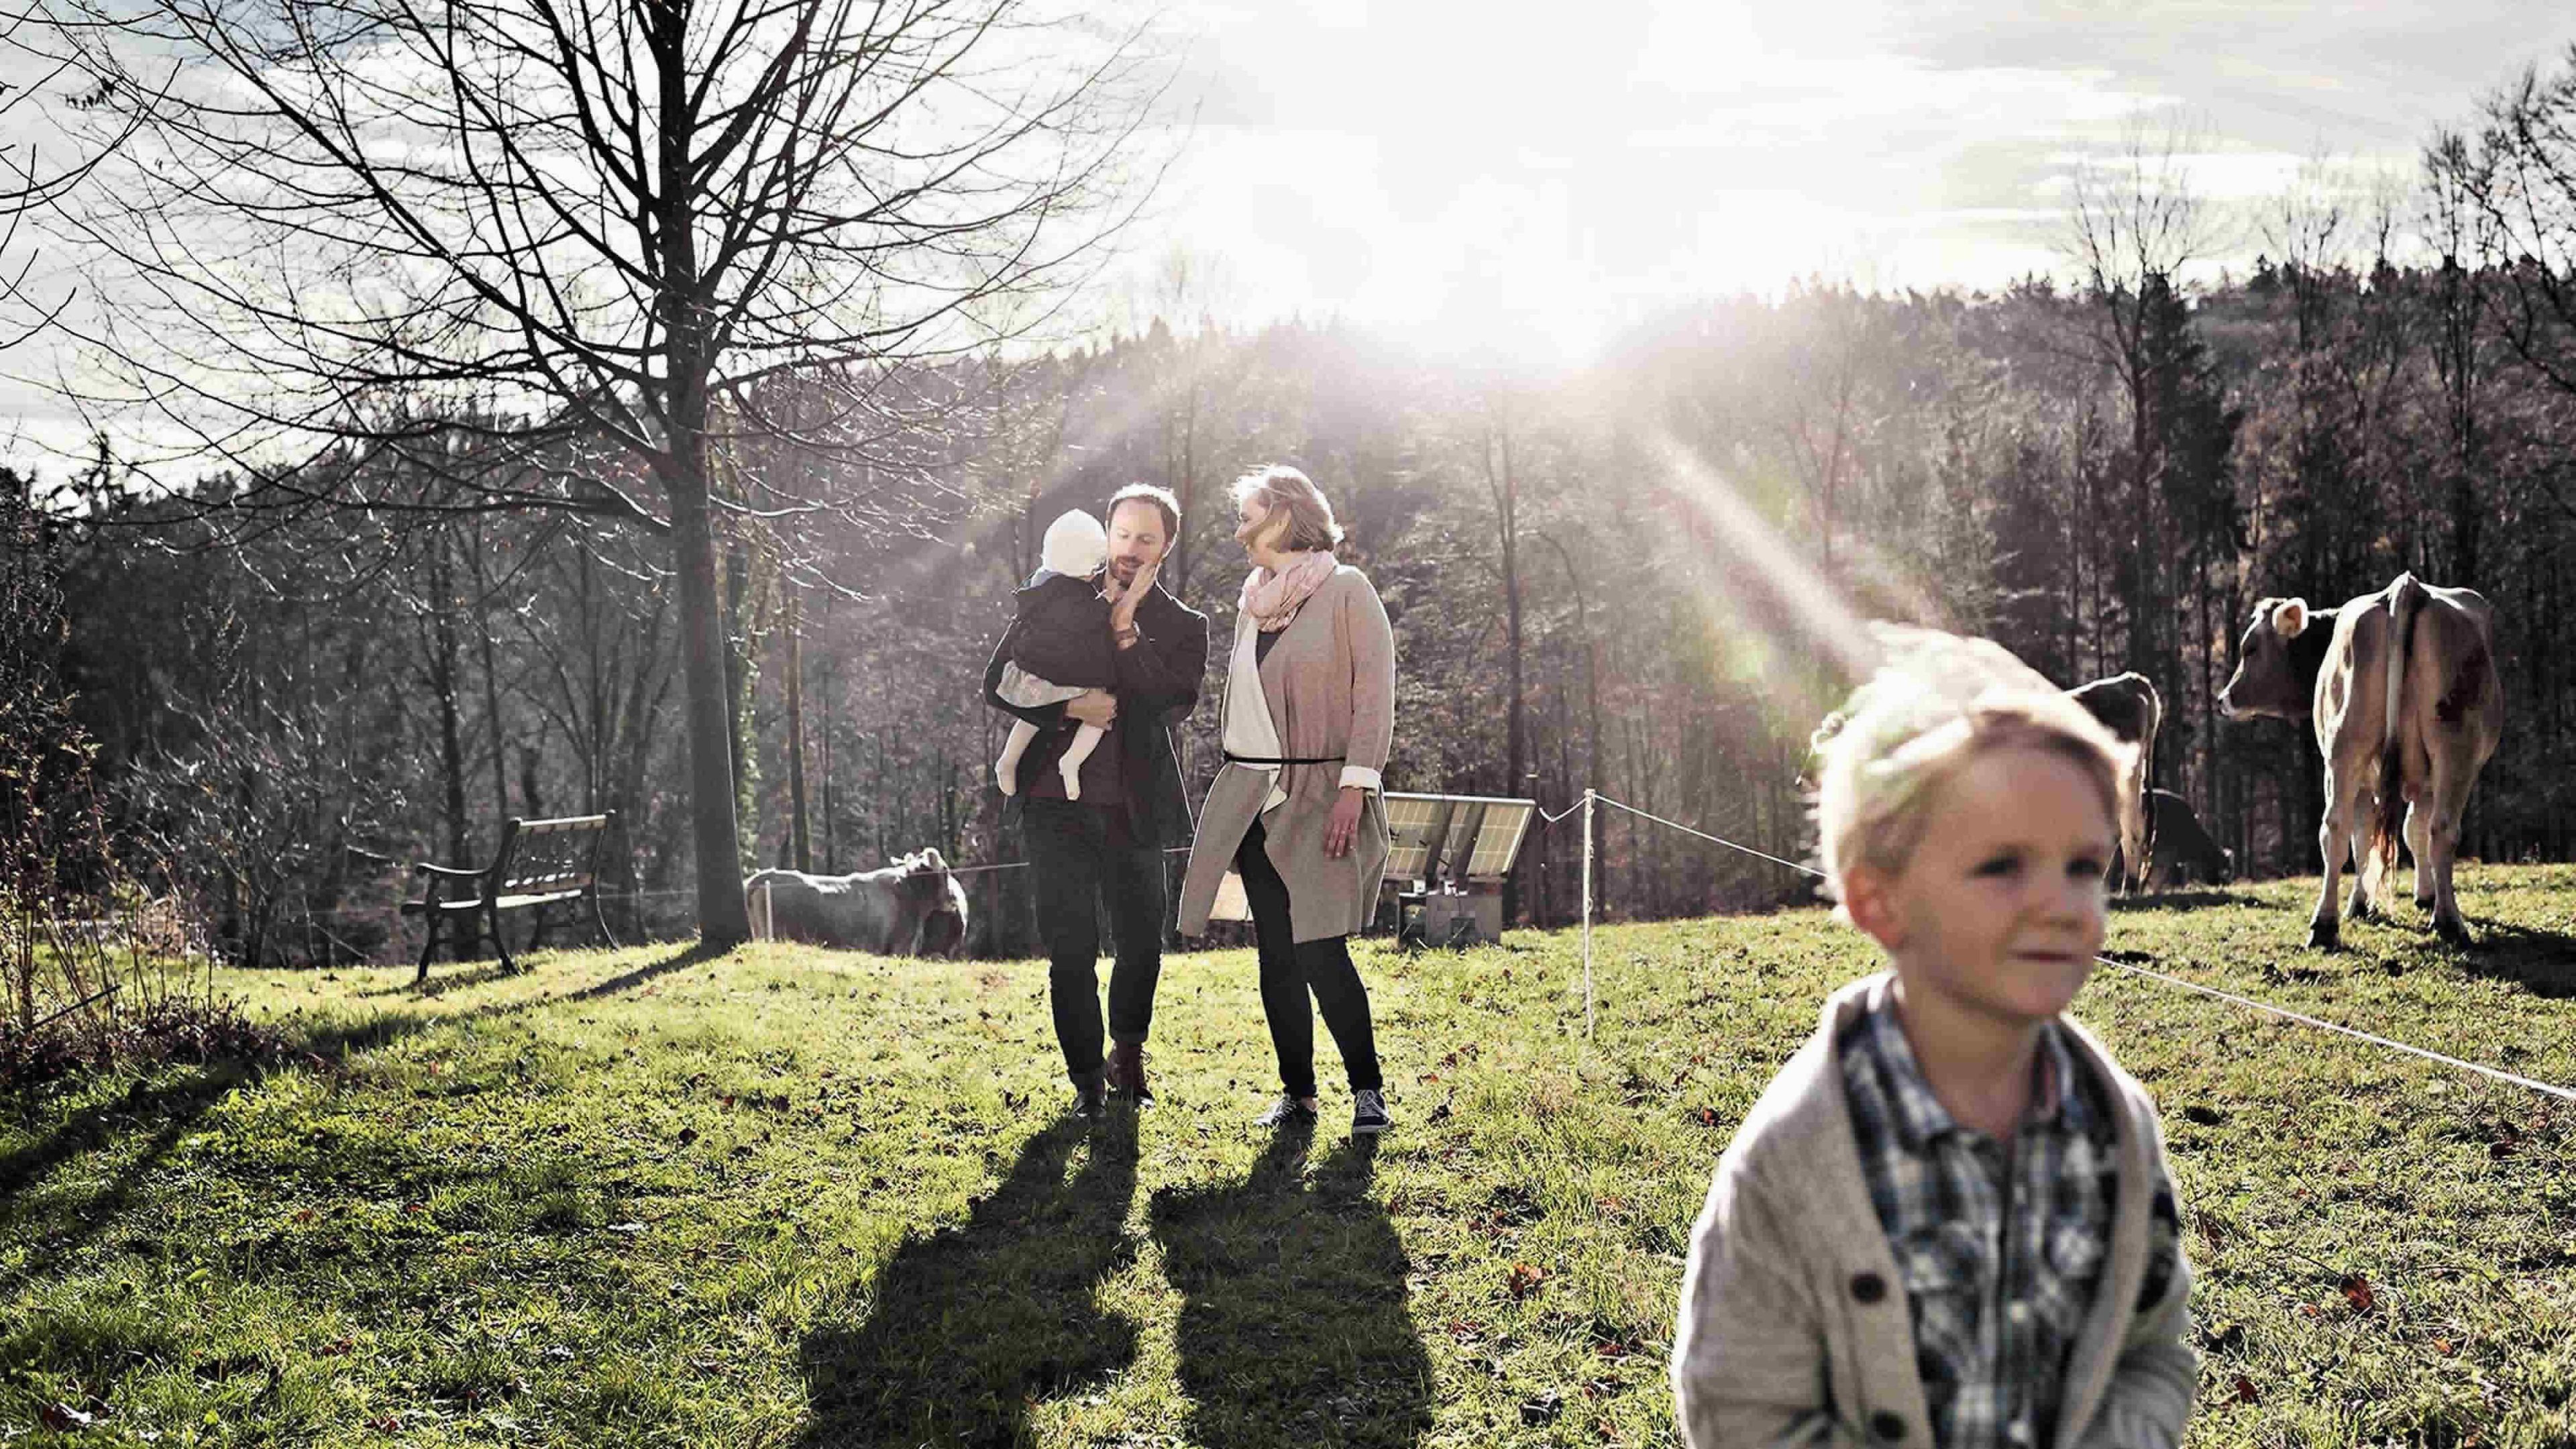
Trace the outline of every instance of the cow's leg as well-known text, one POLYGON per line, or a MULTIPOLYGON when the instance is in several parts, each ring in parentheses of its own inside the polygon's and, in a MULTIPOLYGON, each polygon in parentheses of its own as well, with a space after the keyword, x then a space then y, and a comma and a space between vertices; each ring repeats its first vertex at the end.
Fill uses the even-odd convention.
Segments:
POLYGON ((2344 920, 2379 920, 2383 917, 2370 891, 2371 873, 2365 865, 2370 844, 2367 826, 2363 823, 2367 818, 2366 802, 2355 800, 2349 812, 2354 823, 2348 834, 2345 858, 2349 862, 2354 878, 2350 895, 2346 900, 2342 914, 2344 920))
POLYGON ((2148 802, 2142 799, 2140 790, 2132 789, 2122 809, 2120 825, 2123 857, 2123 888, 2128 893, 2142 893, 2148 888, 2153 864, 2148 852, 2148 802))
POLYGON ((2427 797, 2432 807, 2432 818, 2427 830, 2432 864, 2434 929, 2441 938, 2457 945, 2469 945, 2470 936, 2459 910, 2453 888, 2453 872, 2471 782, 2466 771, 2449 768, 2437 752, 2433 762, 2433 780, 2427 797))
POLYGON ((2438 881, 2437 870, 2433 862, 2431 839, 2432 818, 2435 812, 2429 799, 2419 799, 2409 803, 2404 829, 2404 840, 2414 859, 2413 901, 2418 908, 2429 912, 2435 910, 2438 881))
POLYGON ((2338 915, 2340 874, 2351 839, 2351 823, 2356 812, 2353 786, 2338 778, 2330 765, 2326 777, 2326 813, 2319 829, 2318 843, 2321 857, 2321 891, 2312 915, 2307 945, 2322 950, 2336 950, 2340 943, 2338 915))

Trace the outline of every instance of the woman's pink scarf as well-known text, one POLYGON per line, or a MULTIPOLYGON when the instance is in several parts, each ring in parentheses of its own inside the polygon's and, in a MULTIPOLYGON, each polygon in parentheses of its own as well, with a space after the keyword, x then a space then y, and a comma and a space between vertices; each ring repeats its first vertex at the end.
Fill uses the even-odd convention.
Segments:
POLYGON ((1286 568, 1277 573, 1256 565, 1245 581, 1239 601, 1240 610, 1256 619, 1261 632, 1275 632, 1287 628, 1308 598, 1333 575, 1338 561, 1330 550, 1319 549, 1298 554, 1286 568))

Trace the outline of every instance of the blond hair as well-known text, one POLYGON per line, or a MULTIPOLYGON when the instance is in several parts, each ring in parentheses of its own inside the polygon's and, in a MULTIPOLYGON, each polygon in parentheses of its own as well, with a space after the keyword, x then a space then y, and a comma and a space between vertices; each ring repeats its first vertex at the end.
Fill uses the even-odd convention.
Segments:
POLYGON ((1237 507, 1250 498, 1259 495, 1272 510, 1287 508, 1290 519, 1289 531, 1279 546, 1282 552, 1329 550, 1340 544, 1345 535, 1319 489, 1301 470, 1285 465, 1271 465, 1239 477, 1232 486, 1237 507))
POLYGON ((2106 815, 2117 818, 2118 769, 2130 747, 2121 743, 2085 709, 1994 642, 1904 626, 1878 625, 1872 628, 1886 652, 1872 677, 1816 731, 1811 744, 1818 758, 1813 808, 1826 891, 1845 920, 1845 885, 1854 869, 1865 866, 1886 876, 1901 873, 1919 842, 1938 786, 1963 766, 1988 752, 2031 747, 2058 754, 2078 766, 2098 792, 2106 815))

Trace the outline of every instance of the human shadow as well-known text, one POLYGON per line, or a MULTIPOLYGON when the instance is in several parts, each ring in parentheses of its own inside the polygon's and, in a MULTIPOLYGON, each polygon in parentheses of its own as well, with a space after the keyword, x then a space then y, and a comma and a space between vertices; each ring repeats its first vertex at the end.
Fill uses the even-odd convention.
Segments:
POLYGON ((1411 1446, 1430 1428, 1435 1387, 1428 1354, 1406 1309, 1408 1260, 1386 1211, 1368 1197, 1374 1140, 1353 1138, 1310 1174, 1305 1171, 1311 1128, 1276 1134, 1242 1183, 1193 1191, 1165 1189, 1153 1195, 1152 1224, 1169 1283, 1185 1296, 1176 1334, 1181 1383, 1196 1407, 1191 1437, 1198 1443, 1230 1446, 1411 1446))
POLYGON ((1136 1325, 1100 1309, 1098 1288, 1133 1263, 1139 1246, 1125 1228, 1138 1173, 1133 1113, 1115 1113, 1090 1130, 1078 1119, 1057 1123, 1031 1136, 996 1191, 973 1205, 968 1222, 908 1239, 861 1292, 866 1314, 857 1324, 818 1324, 800 1350, 811 1416, 799 1444, 817 1446, 908 1445, 1012 1446, 1029 1443, 1028 1410, 1033 1403, 1100 1383, 1135 1361, 1136 1325), (1086 1147, 1069 1178, 1067 1164, 1086 1147))

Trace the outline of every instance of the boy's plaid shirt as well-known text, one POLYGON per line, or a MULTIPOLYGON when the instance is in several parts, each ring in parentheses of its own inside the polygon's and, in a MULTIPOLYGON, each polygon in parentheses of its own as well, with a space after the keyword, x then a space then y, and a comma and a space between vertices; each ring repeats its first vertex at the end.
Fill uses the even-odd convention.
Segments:
MULTIPOLYGON (((1938 1449, 2046 1449, 2054 1435, 2064 1373, 2102 1274, 2117 1199, 2116 1128, 2101 1085, 2077 1068, 2054 1022, 2042 1031, 2040 1097, 2018 1130, 2011 1149, 1956 1122, 1926 1085, 1891 1004, 1885 999, 1844 1030, 1836 1045, 1865 1180, 1908 1290, 1920 1374, 1938 1449)), ((2169 1188, 2159 1183, 2143 1305, 2157 1301, 2170 1281, 2176 1234, 2169 1188)))

